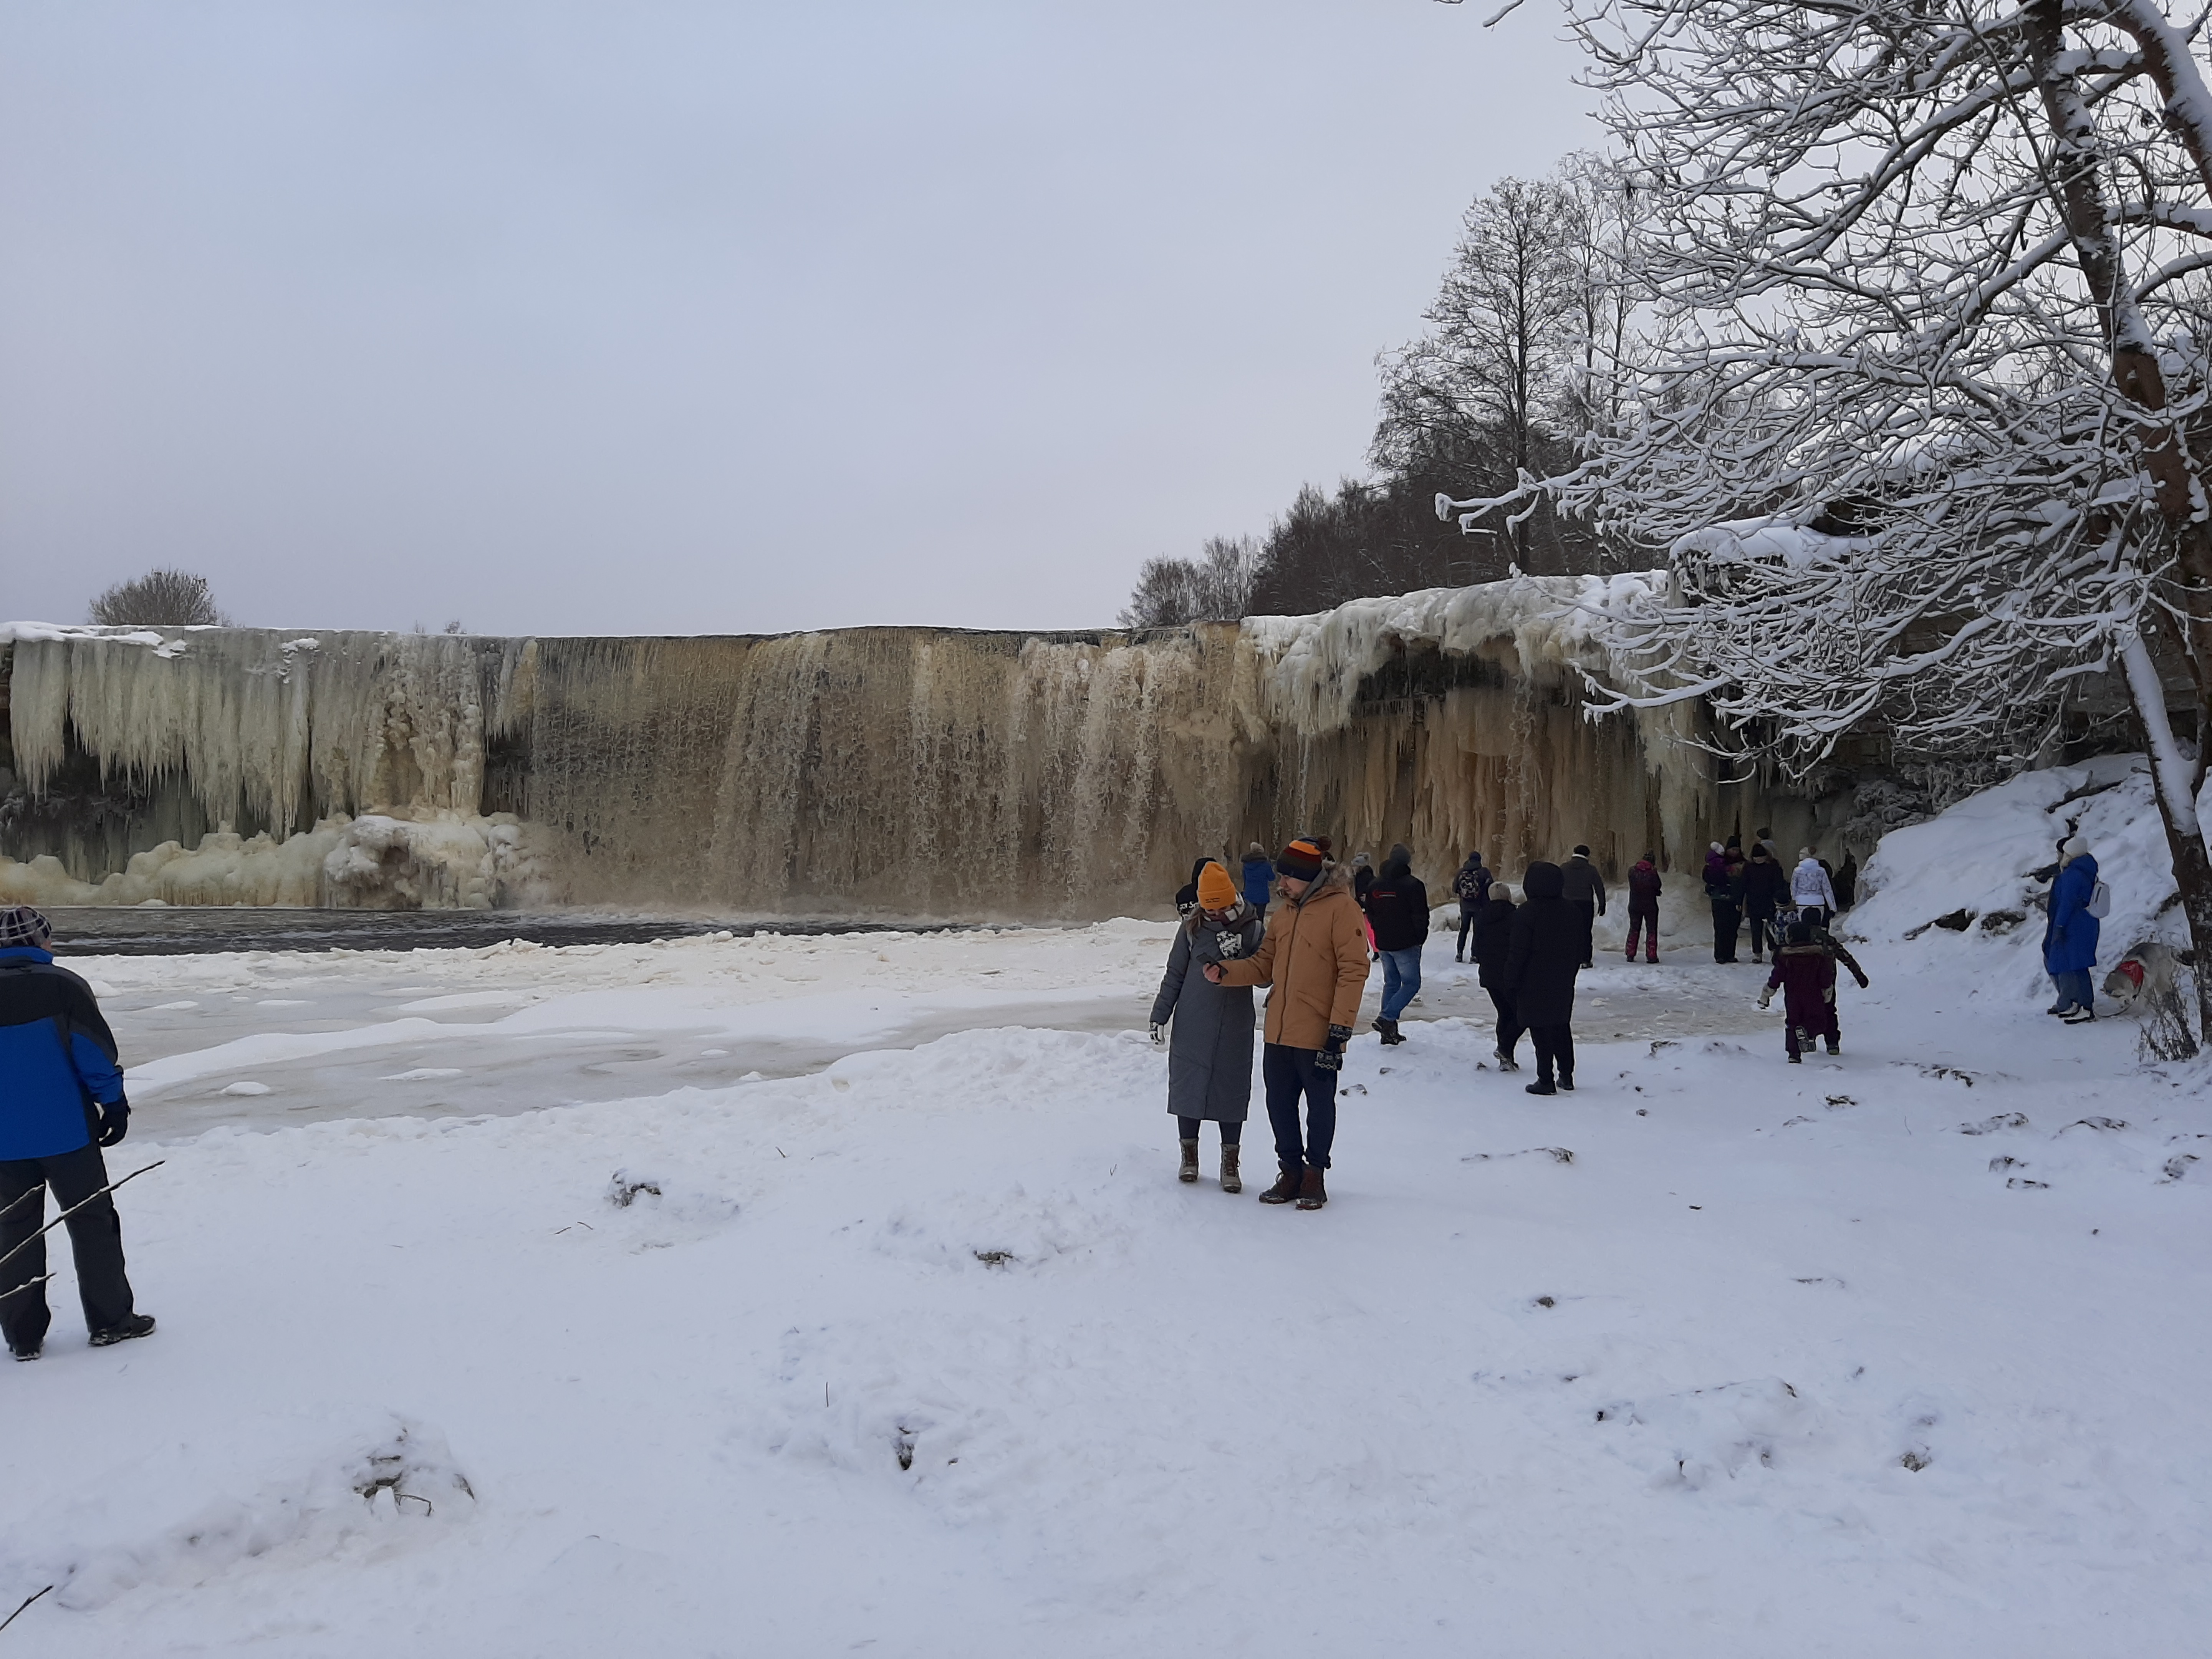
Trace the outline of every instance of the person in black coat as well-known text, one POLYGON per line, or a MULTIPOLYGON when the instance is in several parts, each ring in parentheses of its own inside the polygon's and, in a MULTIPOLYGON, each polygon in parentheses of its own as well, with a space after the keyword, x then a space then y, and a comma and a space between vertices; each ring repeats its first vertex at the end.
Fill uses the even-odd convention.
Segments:
POLYGON ((1734 964, 1737 960, 1737 944, 1744 904, 1746 863, 1732 837, 1730 845, 1723 849, 1718 866, 1709 866, 1705 888, 1711 904, 1714 926, 1714 959, 1717 963, 1734 964))
POLYGON ((1839 912, 1850 910, 1855 904, 1859 867, 1854 853, 1847 851, 1843 865, 1833 872, 1832 879, 1838 902, 1836 907, 1839 912))
POLYGON ((1385 969, 1382 1006, 1374 1027, 1386 1046, 1403 1042, 1398 1018, 1421 988, 1421 951, 1429 929, 1431 908, 1425 884, 1410 872, 1410 850, 1401 843, 1394 845, 1380 872, 1359 899, 1368 921, 1373 949, 1381 957, 1385 969))
POLYGON ((1488 889, 1489 897, 1477 915, 1473 940, 1474 955, 1479 969, 1479 982, 1488 994, 1498 1015, 1495 1052, 1502 1072, 1519 1070, 1514 1053, 1523 1028, 1517 1016, 1514 997, 1505 978, 1514 921, 1517 910, 1510 889, 1502 883, 1493 883, 1488 889))
MULTIPOLYGON (((1789 893, 1789 873, 1770 851, 1763 839, 1754 843, 1745 867, 1743 884, 1743 911, 1749 921, 1754 962, 1762 962, 1770 939, 1773 935, 1773 920, 1778 906, 1789 893)), ((1772 939, 1778 949, 1779 939, 1772 939)))
POLYGON ((1527 900, 1514 915, 1504 977, 1514 997, 1516 1018, 1529 1031, 1536 1053, 1538 1080, 1526 1087, 1528 1093, 1548 1096, 1561 1089, 1572 1091, 1574 1062, 1571 1029, 1575 984, 1582 963, 1584 937, 1580 915, 1563 896, 1563 875, 1559 866, 1542 861, 1529 865, 1523 882, 1527 900))

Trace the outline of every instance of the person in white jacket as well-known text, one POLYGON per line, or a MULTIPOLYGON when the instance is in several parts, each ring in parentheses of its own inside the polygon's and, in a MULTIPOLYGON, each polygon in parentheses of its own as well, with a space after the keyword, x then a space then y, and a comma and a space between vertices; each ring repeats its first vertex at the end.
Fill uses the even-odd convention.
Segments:
POLYGON ((1791 874, 1791 896, 1804 921, 1816 927, 1825 928, 1832 919, 1838 905, 1830 874, 1817 857, 1817 847, 1808 846, 1801 849, 1800 860, 1791 874))

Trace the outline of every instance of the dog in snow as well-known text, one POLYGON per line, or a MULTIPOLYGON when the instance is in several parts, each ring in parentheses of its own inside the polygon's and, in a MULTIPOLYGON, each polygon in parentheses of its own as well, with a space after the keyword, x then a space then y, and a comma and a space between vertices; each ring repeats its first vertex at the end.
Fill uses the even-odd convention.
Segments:
POLYGON ((2156 1006, 2170 1002, 2176 994, 2179 961, 2172 949, 2156 940, 2148 940, 2133 946, 2106 975, 2103 988, 2106 995, 2118 1002, 2123 1010, 2131 1010, 2140 1003, 2156 1006))

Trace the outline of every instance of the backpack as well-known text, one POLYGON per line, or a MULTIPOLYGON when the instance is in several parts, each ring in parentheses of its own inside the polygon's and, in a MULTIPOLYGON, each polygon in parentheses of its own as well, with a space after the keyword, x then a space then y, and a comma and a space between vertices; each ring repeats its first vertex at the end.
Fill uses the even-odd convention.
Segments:
POLYGON ((2111 894, 2109 887, 2100 878, 2094 882, 2092 892, 2082 907, 2083 913, 2091 918, 2100 921, 2108 917, 2111 912, 2111 894))

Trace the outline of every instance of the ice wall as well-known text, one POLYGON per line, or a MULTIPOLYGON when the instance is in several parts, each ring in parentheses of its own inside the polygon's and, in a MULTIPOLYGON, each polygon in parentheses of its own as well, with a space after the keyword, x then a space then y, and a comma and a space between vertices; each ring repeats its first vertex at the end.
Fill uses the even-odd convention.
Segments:
MULTIPOLYGON (((1680 868, 1728 826, 1802 835, 1806 808, 1752 786, 1717 786, 1710 757, 1689 743, 1697 710, 1593 723, 1583 716, 1581 672, 1610 673, 1589 623, 1627 581, 1524 579, 1351 604, 1322 615, 1125 634, 1031 635, 887 627, 769 637, 509 640, 244 629, 108 630, 21 626, 3 632, 17 804, 35 813, 72 788, 124 801, 125 840, 35 848, 0 823, 0 848, 58 854, 46 876, 93 884, 108 902, 310 902, 358 904, 597 902, 774 912, 1082 917, 1157 909, 1199 856, 1315 830, 1351 850, 1408 840, 1425 875, 1440 882, 1471 846, 1508 870, 1586 841, 1616 871, 1651 846, 1680 868), (228 842, 185 854, 187 807, 228 842)), ((0 863, 0 893, 29 878, 0 863)))

